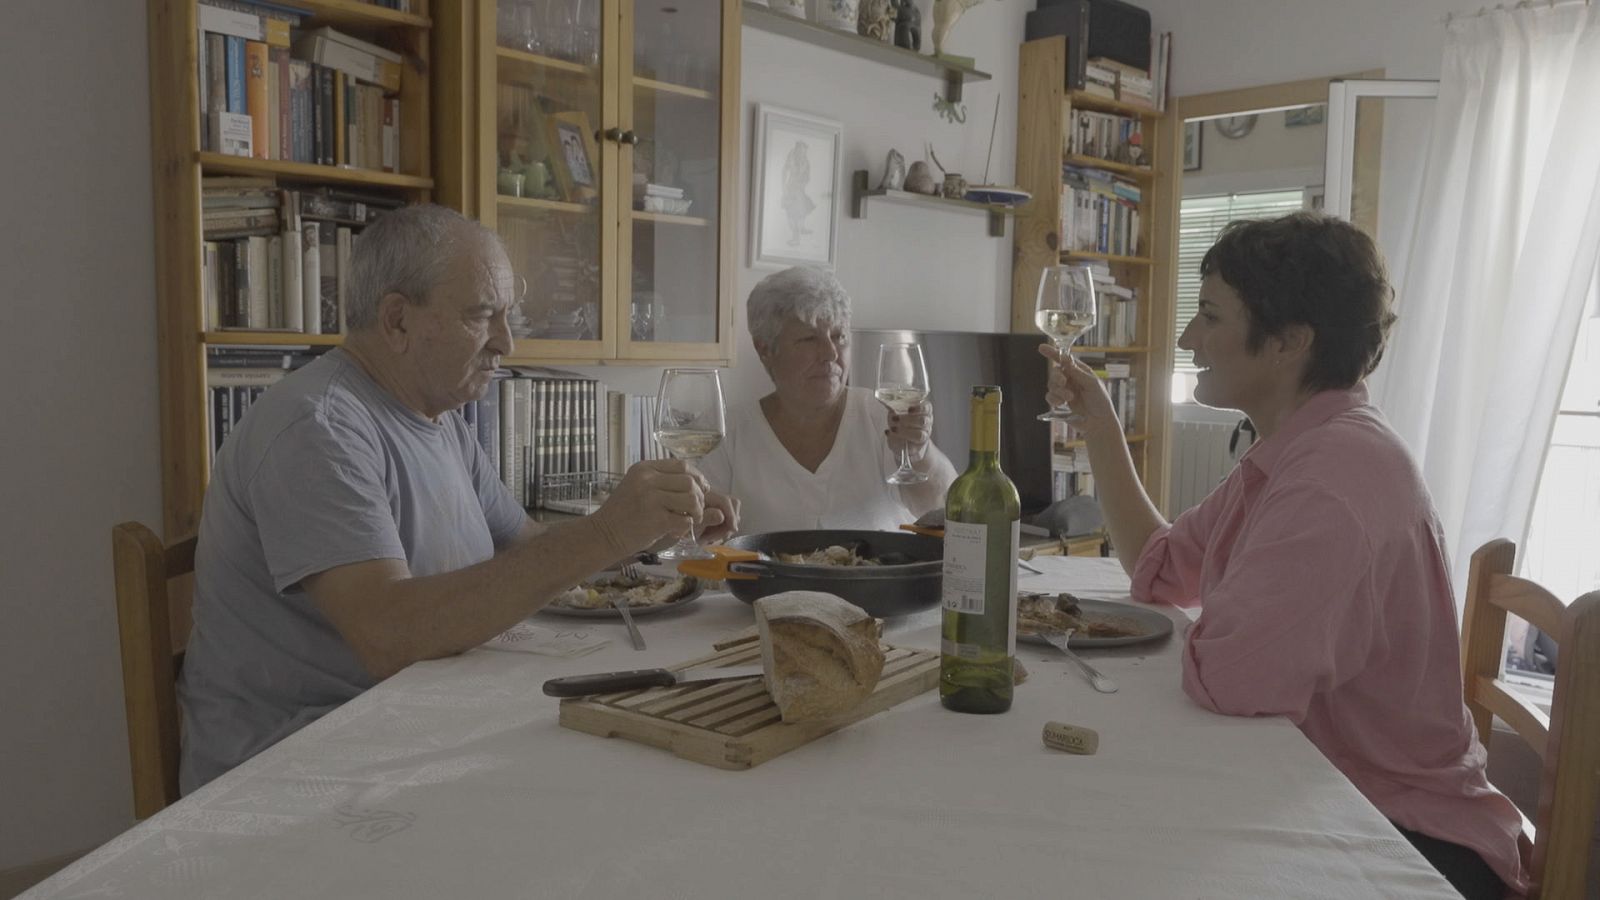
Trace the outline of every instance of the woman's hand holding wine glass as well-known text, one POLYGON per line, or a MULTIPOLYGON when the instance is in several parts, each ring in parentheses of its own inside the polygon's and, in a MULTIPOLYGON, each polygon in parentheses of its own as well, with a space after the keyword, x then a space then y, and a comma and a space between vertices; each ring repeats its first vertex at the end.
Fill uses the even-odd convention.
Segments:
MULTIPOLYGON (((927 371, 920 343, 890 343, 880 345, 877 385, 875 397, 897 416, 904 416, 926 401, 929 392, 927 371)), ((900 467, 886 479, 887 483, 901 485, 927 482, 927 475, 913 468, 908 445, 902 445, 899 452, 900 467)))
MULTIPOLYGON (((1097 301, 1090 267, 1085 265, 1047 266, 1042 273, 1036 301, 1035 322, 1040 331, 1049 336, 1064 362, 1070 358, 1070 346, 1082 333, 1094 327, 1096 320, 1097 301)), ((1083 415, 1062 404, 1038 416, 1043 421, 1061 420, 1074 423, 1083 422, 1083 415)))

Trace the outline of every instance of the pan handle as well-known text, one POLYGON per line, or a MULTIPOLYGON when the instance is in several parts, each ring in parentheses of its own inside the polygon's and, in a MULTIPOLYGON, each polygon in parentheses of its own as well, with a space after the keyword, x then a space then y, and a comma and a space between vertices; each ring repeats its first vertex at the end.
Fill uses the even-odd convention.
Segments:
POLYGON ((680 574, 713 580, 757 580, 764 571, 758 553, 721 545, 710 545, 705 548, 714 555, 712 559, 686 560, 679 563, 677 568, 680 574))

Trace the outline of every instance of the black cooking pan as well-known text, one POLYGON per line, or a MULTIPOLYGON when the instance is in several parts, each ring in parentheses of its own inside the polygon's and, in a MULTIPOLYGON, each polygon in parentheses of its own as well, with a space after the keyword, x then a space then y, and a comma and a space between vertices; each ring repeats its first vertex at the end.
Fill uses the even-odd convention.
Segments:
MULTIPOLYGON (((728 589, 738 598, 748 603, 765 596, 793 590, 818 591, 837 595, 876 617, 901 616, 937 606, 941 601, 943 540, 920 534, 854 530, 805 530, 742 535, 727 540, 724 546, 761 555, 760 559, 740 559, 726 563, 728 589), (776 553, 808 553, 836 545, 850 547, 863 557, 880 559, 884 564, 876 566, 841 567, 780 563, 774 558, 776 553)), ((717 577, 712 571, 700 572, 701 564, 720 570, 721 562, 680 564, 680 572, 717 577)))

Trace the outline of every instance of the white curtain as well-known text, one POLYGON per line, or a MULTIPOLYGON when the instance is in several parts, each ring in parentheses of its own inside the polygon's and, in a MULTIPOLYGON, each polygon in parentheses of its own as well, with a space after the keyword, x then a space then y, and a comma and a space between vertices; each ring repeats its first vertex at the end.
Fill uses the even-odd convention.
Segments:
POLYGON ((1380 369, 1371 380, 1372 396, 1416 454, 1441 516, 1460 606, 1470 553, 1488 539, 1504 536, 1523 543, 1550 433, 1600 249, 1600 12, 1585 4, 1497 11, 1449 23, 1435 119, 1403 283, 1397 286, 1399 320, 1380 369))

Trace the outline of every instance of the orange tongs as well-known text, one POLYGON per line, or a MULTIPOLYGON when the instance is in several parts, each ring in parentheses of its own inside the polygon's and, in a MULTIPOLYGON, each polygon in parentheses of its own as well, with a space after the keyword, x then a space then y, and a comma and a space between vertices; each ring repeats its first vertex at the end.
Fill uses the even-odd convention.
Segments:
POLYGON ((677 570, 680 574, 709 580, 756 580, 761 576, 745 571, 736 570, 732 567, 740 563, 759 562, 763 560, 762 554, 725 545, 706 545, 702 548, 714 554, 712 558, 684 560, 678 564, 677 570))

